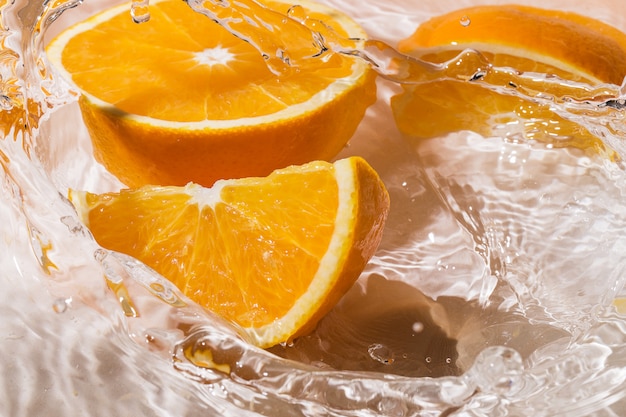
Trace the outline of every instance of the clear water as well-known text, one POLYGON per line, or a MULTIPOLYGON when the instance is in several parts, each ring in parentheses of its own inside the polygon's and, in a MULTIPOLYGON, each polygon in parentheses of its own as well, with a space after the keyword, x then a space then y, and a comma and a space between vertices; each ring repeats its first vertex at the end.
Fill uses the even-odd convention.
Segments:
MULTIPOLYGON (((397 132, 387 103, 400 87, 380 78, 379 101, 371 108, 352 141, 340 156, 364 155, 379 172, 390 190, 393 204, 383 243, 357 284, 309 337, 264 352, 249 345, 227 324, 190 302, 163 280, 132 259, 98 248, 63 196, 69 187, 101 192, 121 186, 92 160, 90 145, 70 89, 50 71, 36 48, 62 25, 104 5, 90 1, 63 14, 42 38, 35 36, 57 13, 56 4, 19 1, 2 5, 1 114, 4 139, 0 142, 1 194, 0 279, 2 283, 0 415, 196 416, 200 415, 335 416, 544 416, 617 416, 626 413, 626 327, 612 300, 623 296, 626 239, 625 172, 621 163, 571 149, 535 144, 515 134, 484 138, 468 131, 417 143, 397 132)), ((466 5, 454 0, 415 5, 408 0, 391 3, 327 1, 361 21, 370 37, 394 44, 428 16, 466 5)), ((588 127, 623 156, 623 110, 588 105, 576 121, 588 127)), ((618 1, 596 1, 591 7, 574 1, 551 5, 592 14, 626 30, 626 7, 618 1)), ((135 9, 138 19, 145 18, 145 2, 138 1, 135 9)))

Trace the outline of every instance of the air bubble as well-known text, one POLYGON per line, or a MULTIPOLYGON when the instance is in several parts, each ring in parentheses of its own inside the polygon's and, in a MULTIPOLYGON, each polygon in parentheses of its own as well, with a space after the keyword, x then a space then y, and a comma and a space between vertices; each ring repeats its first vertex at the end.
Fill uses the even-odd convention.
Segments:
POLYGON ((465 27, 469 26, 471 22, 470 18, 466 15, 465 15, 461 17, 459 21, 460 24, 465 27))
POLYGON ((54 301, 52 306, 53 310, 57 313, 64 313, 71 306, 72 298, 70 297, 68 298, 59 298, 54 301))
POLYGON ((376 343, 368 346, 368 353, 371 358, 377 361, 386 365, 391 365, 394 361, 394 355, 392 351, 386 346, 382 344, 376 343))
POLYGON ((424 324, 421 322, 414 322, 412 326, 412 331, 415 333, 419 333, 423 331, 424 329, 424 324))

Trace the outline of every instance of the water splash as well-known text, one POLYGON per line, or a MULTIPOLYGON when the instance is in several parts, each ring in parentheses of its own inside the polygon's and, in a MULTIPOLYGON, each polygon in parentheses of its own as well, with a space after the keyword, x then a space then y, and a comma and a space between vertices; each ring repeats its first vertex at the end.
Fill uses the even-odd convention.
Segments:
MULTIPOLYGON (((324 33, 334 33, 328 26, 318 21, 311 21, 314 31, 302 22, 310 22, 305 16, 301 22, 295 19, 299 14, 300 6, 294 6, 285 14, 272 10, 252 0, 245 0, 234 2, 226 0, 186 0, 187 4, 197 12, 205 15, 225 28, 232 34, 254 46, 264 58, 270 70, 277 74, 283 74, 294 70, 300 63, 317 62, 310 58, 318 58, 322 60, 329 51, 324 39, 324 33)), ((347 40, 354 46, 356 42, 347 40)))
MULTIPOLYGON (((3 26, 6 49, 2 63, 5 98, 1 109, 5 139, 1 141, 3 237, 0 241, 4 292, 1 353, 4 360, 2 415, 25 415, 34 409, 57 415, 89 414, 96 404, 101 415, 241 414, 330 415, 587 415, 597 411, 620 416, 624 410, 626 339, 623 318, 610 308, 611 298, 619 294, 624 275, 623 169, 617 162, 529 143, 463 133, 413 146, 394 130, 384 99, 375 106, 346 153, 358 153, 370 159, 388 184, 394 202, 393 217, 381 249, 359 283, 311 337, 269 352, 253 348, 228 325, 183 297, 163 279, 135 261, 97 247, 62 195, 70 184, 79 188, 119 186, 94 165, 80 127, 67 122, 79 117, 71 100, 54 94, 55 76, 47 68, 41 69, 29 28, 41 29, 59 17, 55 9, 20 1, 2 6, 4 21, 23 27, 18 15, 33 18, 17 34, 3 26), (341 370, 330 360, 334 357, 362 355, 380 371, 341 370), (438 379, 402 375, 399 368, 422 361, 425 370, 442 361, 438 379), (423 345, 406 342, 430 336, 442 342, 420 352, 423 345)), ((469 50, 463 69, 457 73, 390 53, 384 43, 366 43, 363 57, 379 67, 385 79, 406 82, 461 76, 499 91, 508 77, 485 70, 482 58, 469 50), (383 71, 407 60, 401 72, 383 71)), ((620 152, 623 115, 618 89, 568 85, 576 94, 563 96, 555 83, 557 103, 585 112, 579 120, 620 152)), ((277 49, 277 67, 301 63, 288 42, 277 49)), ((521 73, 520 89, 506 90, 539 100, 552 98, 532 94, 544 86, 532 83, 521 73)), ((302 56, 327 56, 307 31, 309 43, 302 56)), ((382 98, 397 87, 382 79, 382 98)), ((303 19, 297 7, 290 12, 295 21, 303 19)))
MULTIPOLYGON (((514 69, 494 67, 478 50, 466 50, 447 62, 437 64, 401 54, 386 42, 374 39, 355 39, 343 37, 321 20, 310 17, 302 6, 293 6, 284 14, 268 8, 253 0, 233 2, 221 0, 186 0, 192 9, 214 20, 234 35, 249 42, 263 55, 269 68, 276 74, 323 65, 330 55, 336 53, 357 57, 368 62, 379 75, 397 83, 410 84, 446 79, 455 79, 473 82, 502 93, 513 88, 514 94, 526 97, 536 102, 553 104, 557 103, 570 105, 596 103, 600 107, 618 107, 626 98, 625 89, 610 84, 594 86, 582 83, 575 83, 554 77, 537 77, 537 74, 519 72, 514 69)), ((470 25, 470 18, 466 16, 459 23, 464 26, 470 25)))

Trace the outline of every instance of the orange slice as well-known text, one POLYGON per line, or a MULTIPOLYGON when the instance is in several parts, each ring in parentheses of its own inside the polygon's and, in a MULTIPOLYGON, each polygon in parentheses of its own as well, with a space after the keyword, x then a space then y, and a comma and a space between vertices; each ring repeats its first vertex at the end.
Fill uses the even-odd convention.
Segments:
MULTIPOLYGON (((534 72, 557 76, 563 79, 591 84, 606 83, 621 84, 626 74, 626 35, 615 28, 599 21, 573 13, 516 5, 500 6, 479 6, 458 10, 432 19, 419 26, 411 36, 398 44, 402 52, 433 62, 446 62, 467 48, 479 51, 496 67, 509 67, 525 72, 534 72)), ((564 119, 546 105, 540 105, 513 95, 499 94, 472 83, 459 80, 439 80, 434 82, 404 88, 404 92, 391 100, 394 114, 400 130, 413 137, 428 138, 466 129, 475 131, 485 136, 493 135, 498 126, 517 124, 520 132, 528 138, 563 145, 602 149, 602 143, 583 128, 564 119)))
POLYGON ((192 183, 184 187, 168 186, 149 186, 101 195, 71 191, 70 198, 97 241, 104 247, 128 254, 144 262, 169 279, 190 298, 239 326, 253 344, 265 347, 288 341, 311 330, 353 284, 379 244, 389 207, 389 199, 386 189, 373 169, 361 158, 353 157, 333 163, 315 162, 274 171, 270 176, 219 181, 210 189, 192 183))
MULTIPOLYGON (((179 0, 158 0, 150 3, 150 21, 140 24, 132 23, 128 3, 102 12, 64 31, 47 46, 47 56, 56 68, 82 92, 79 101, 85 123, 93 140, 95 157, 112 173, 131 188, 146 184, 183 185, 190 181, 209 186, 217 179, 268 175, 273 169, 320 159, 329 161, 346 145, 367 109, 376 99, 375 74, 362 60, 336 54, 310 69, 304 67, 280 77, 270 71, 259 51, 179 0)), ((340 36, 362 38, 367 37, 362 29, 348 17, 325 6, 307 1, 302 3, 311 19, 321 19, 336 30, 340 36)), ((272 1, 272 8, 286 14, 291 4, 272 1)))

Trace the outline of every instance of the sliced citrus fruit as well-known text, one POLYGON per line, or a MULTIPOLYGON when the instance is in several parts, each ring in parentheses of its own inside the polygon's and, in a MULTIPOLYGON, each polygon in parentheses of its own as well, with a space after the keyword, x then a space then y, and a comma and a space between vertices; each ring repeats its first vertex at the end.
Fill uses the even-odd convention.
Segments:
MULTIPOLYGON (((203 15, 197 13, 181 0, 163 0, 150 3, 150 21, 140 24, 132 23, 127 3, 102 12, 62 32, 46 47, 48 59, 82 92, 79 101, 84 120, 92 138, 96 158, 125 184, 133 188, 144 184, 183 185, 190 181, 209 186, 217 179, 268 175, 273 169, 320 159, 329 161, 345 146, 362 118, 366 108, 376 100, 375 74, 362 60, 336 54, 309 70, 305 66, 280 77, 269 70, 260 52, 203 15)), ((310 18, 323 20, 342 36, 364 38, 365 34, 357 24, 346 16, 325 6, 304 0, 310 18)), ((291 4, 272 1, 271 8, 286 13, 291 4)))
POLYGON ((193 300, 238 325, 255 345, 266 347, 290 340, 312 330, 318 321, 354 283, 379 244, 389 207, 387 191, 375 171, 361 158, 353 157, 333 163, 315 162, 274 171, 270 176, 217 181, 211 189, 191 183, 186 186, 149 186, 101 195, 71 191, 70 198, 97 241, 104 247, 128 254, 146 263, 171 281, 193 300))
MULTIPOLYGON (((591 18, 568 12, 514 5, 500 6, 478 6, 459 10, 436 17, 420 25, 412 35, 399 43, 399 50, 415 57, 437 63, 447 62, 466 49, 473 49, 484 55, 493 66, 502 68, 507 67, 521 71, 555 75, 563 79, 591 84, 606 83, 621 84, 626 74, 626 35, 613 27, 591 18)), ((446 79, 404 88, 404 93, 395 96, 391 102, 399 129, 412 137, 425 138, 434 137, 465 129, 476 131, 485 136, 494 134, 494 127, 515 123, 528 138, 569 146, 603 148, 601 142, 583 128, 566 120, 546 105, 540 105, 512 94, 500 94, 470 82, 446 79)))

